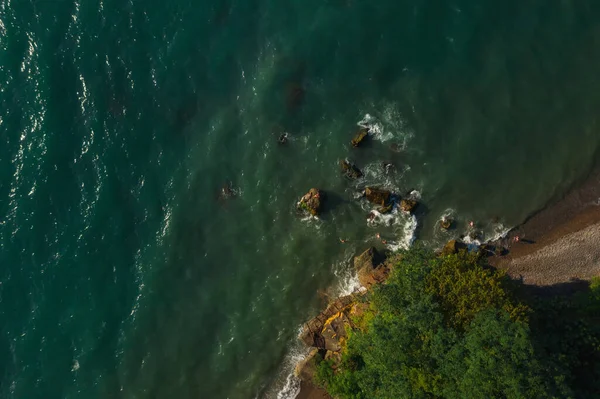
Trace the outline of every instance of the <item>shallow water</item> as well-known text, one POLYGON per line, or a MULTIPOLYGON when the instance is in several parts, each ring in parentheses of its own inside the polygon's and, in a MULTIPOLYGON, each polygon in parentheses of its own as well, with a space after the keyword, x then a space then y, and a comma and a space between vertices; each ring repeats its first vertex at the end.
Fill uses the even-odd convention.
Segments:
POLYGON ((400 248, 412 241, 413 234, 434 247, 464 232, 473 219, 489 238, 510 228, 584 178, 597 159, 598 144, 600 5, 590 1, 458 1, 450 2, 338 0, 304 1, 66 1, 57 2, 0 0, 0 128, 4 144, 0 149, 0 328, 0 396, 10 398, 228 398, 275 397, 286 381, 289 362, 299 355, 295 337, 299 327, 328 297, 352 286, 349 262, 355 253, 377 242, 376 233, 400 248), (403 194, 417 189, 422 202, 415 219, 398 211, 388 223, 367 224, 370 206, 354 196, 365 185, 381 185, 403 194), (312 186, 327 191, 327 210, 319 220, 298 218, 294 203, 312 186), (352 182, 340 176, 339 161, 347 156, 363 169, 366 178, 352 182), (348 143, 361 124, 369 126, 374 136, 363 148, 353 149, 348 143), (455 230, 444 234, 436 228, 438 219, 449 212, 457 221, 455 230), (218 196, 230 184, 235 195, 225 199, 218 196), (289 143, 280 146, 276 138, 288 131, 289 143), (391 162, 395 167, 386 174, 381 162, 391 162))

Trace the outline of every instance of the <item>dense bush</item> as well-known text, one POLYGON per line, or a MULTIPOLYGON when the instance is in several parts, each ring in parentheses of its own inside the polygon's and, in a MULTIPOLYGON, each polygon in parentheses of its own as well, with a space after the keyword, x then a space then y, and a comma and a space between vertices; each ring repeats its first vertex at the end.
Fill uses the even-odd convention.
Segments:
POLYGON ((373 289, 369 295, 370 309, 357 324, 362 328, 351 331, 340 364, 325 360, 318 368, 317 378, 335 398, 370 399, 422 398, 559 398, 600 397, 600 328, 600 282, 594 282, 590 290, 568 299, 539 300, 524 294, 502 273, 488 267, 477 257, 465 253, 438 258, 422 250, 412 250, 401 257, 386 284, 373 289))

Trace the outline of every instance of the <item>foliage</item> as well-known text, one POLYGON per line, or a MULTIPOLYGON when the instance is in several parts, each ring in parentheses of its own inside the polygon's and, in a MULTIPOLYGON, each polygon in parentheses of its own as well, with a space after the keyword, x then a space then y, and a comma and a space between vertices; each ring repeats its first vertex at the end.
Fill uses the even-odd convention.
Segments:
POLYGON ((539 299, 533 300, 515 289, 515 284, 501 272, 489 268, 476 257, 464 253, 442 257, 436 257, 422 250, 412 250, 402 255, 386 284, 374 288, 369 295, 371 306, 360 328, 351 332, 341 362, 325 361, 319 365, 317 378, 335 398, 370 399, 416 398, 575 398, 598 397, 600 376, 600 280, 593 281, 590 290, 569 298, 539 299))

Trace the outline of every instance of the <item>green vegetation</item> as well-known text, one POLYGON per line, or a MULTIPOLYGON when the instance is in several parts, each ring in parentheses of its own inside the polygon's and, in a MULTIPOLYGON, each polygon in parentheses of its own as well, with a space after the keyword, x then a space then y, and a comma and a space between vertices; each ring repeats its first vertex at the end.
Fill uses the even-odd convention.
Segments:
POLYGON ((588 291, 569 296, 540 297, 511 280, 503 273, 487 267, 484 260, 465 253, 441 257, 436 257, 422 250, 413 250, 400 257, 387 283, 372 290, 368 297, 370 308, 355 324, 362 327, 351 331, 341 362, 323 361, 317 369, 317 380, 336 398, 369 399, 422 398, 600 398, 600 280, 594 281, 588 291))

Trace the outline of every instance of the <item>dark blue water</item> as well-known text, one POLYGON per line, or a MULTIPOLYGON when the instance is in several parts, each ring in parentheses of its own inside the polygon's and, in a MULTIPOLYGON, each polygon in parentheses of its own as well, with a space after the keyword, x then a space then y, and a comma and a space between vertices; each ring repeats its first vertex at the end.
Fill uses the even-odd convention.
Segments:
POLYGON ((0 375, 0 398, 241 398, 294 396, 294 379, 287 379, 292 361, 302 353, 294 341, 299 326, 330 296, 354 288, 349 260, 355 252, 377 243, 376 232, 386 238, 391 248, 406 247, 417 237, 434 247, 463 232, 468 220, 476 220, 488 239, 509 229, 584 178, 598 158, 600 93, 600 3, 589 1, 370 1, 362 0, 86 1, 0 0, 0 375), (355 191, 367 185, 381 185, 401 193, 417 189, 423 203, 415 218, 397 211, 368 225, 369 204, 355 198, 355 191), (319 220, 304 220, 295 213, 295 202, 312 186, 328 192, 328 209, 319 220), (363 180, 351 182, 340 176, 338 162, 349 156, 366 172, 363 180), (348 144, 360 123, 369 126, 374 136, 364 148, 352 149, 348 144), (443 214, 455 215, 457 230, 441 233, 435 225, 443 214), (276 138, 285 131, 291 140, 280 146, 276 138), (395 167, 386 173, 381 161, 391 162, 395 167))

